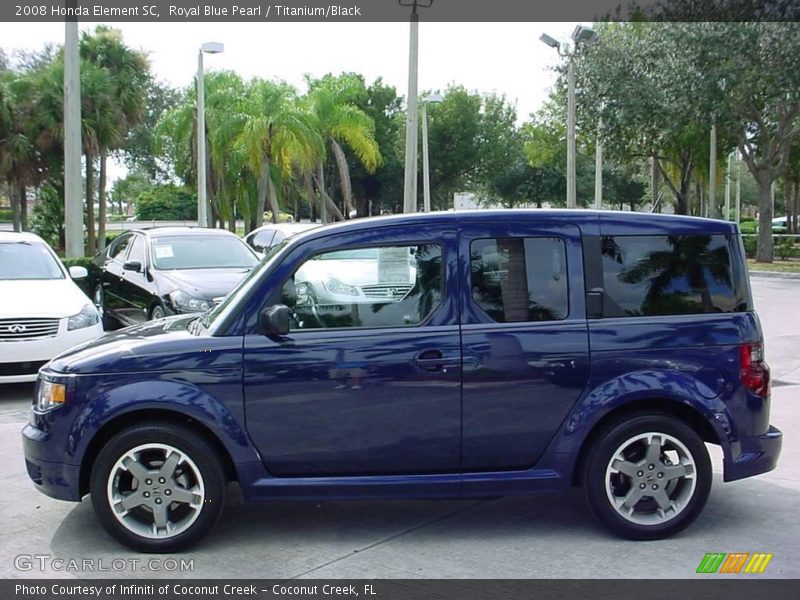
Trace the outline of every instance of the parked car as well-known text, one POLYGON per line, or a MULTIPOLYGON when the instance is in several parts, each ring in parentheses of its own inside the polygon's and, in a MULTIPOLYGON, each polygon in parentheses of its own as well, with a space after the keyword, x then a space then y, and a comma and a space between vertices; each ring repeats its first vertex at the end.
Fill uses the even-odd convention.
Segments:
POLYGON ((272 223, 255 229, 245 236, 244 241, 261 255, 266 254, 270 249, 279 244, 289 237, 320 226, 316 223, 286 223, 272 224, 272 223))
POLYGON ((258 257, 242 240, 232 233, 222 230, 185 227, 164 227, 126 232, 115 239, 106 250, 94 258, 96 284, 93 301, 107 322, 112 319, 124 325, 131 325, 169 315, 204 312, 211 308, 225 296, 258 262, 258 257))
POLYGON ((0 383, 32 382, 36 380, 39 368, 59 353, 102 335, 103 331, 98 313, 90 300, 72 280, 88 276, 85 267, 74 266, 67 270, 52 249, 38 236, 28 233, 0 232, 0 383))
POLYGON ((29 474, 41 492, 75 502, 90 493, 97 518, 117 540, 144 552, 175 551, 198 541, 221 515, 228 480, 237 480, 247 500, 365 498, 474 498, 561 491, 581 485, 595 514, 611 529, 627 539, 659 539, 681 531, 699 515, 709 495, 713 475, 706 443, 721 445, 725 482, 773 470, 780 452, 782 433, 769 424, 770 380, 760 324, 753 307, 741 237, 734 223, 678 216, 584 211, 482 211, 354 219, 294 237, 254 269, 220 305, 204 315, 177 316, 112 334, 56 359, 40 372, 31 420, 22 433, 29 474), (324 307, 300 302, 298 275, 311 262, 363 250, 395 257, 377 266, 378 282, 413 272, 412 286, 401 298, 355 296, 324 307))

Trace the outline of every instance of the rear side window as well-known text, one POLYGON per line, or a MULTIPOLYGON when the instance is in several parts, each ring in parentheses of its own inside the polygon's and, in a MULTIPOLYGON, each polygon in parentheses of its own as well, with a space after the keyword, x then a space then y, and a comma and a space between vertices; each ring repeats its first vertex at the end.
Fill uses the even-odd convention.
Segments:
POLYGON ((471 288, 473 301, 496 322, 548 321, 565 319, 568 314, 568 295, 565 246, 562 239, 550 237, 478 239, 471 243, 471 288))
POLYGON ((648 236, 603 236, 601 243, 604 292, 604 317, 668 315, 740 312, 748 310, 747 292, 734 267, 730 241, 725 235, 674 235, 648 236))

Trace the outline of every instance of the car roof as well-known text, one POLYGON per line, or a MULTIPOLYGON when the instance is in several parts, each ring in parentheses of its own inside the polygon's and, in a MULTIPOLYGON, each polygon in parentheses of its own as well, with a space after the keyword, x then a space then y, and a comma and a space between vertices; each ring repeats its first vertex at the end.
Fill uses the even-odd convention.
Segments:
POLYGON ((591 232, 600 235, 634 235, 639 234, 662 235, 695 233, 712 234, 738 234, 738 226, 733 222, 689 216, 621 211, 605 211, 574 209, 478 209, 473 210, 404 214, 362 218, 338 222, 313 229, 293 238, 307 240, 328 235, 334 232, 354 231, 387 226, 408 226, 418 224, 483 224, 497 222, 529 223, 533 225, 578 225, 586 235, 591 232))
POLYGON ((276 231, 280 231, 286 233, 298 233, 321 226, 321 223, 291 222, 293 223, 280 223, 276 224, 272 223, 264 225, 251 231, 247 236, 251 236, 262 231, 267 231, 271 230, 276 231))
POLYGON ((40 236, 27 232, 10 232, 4 231, 0 233, 0 242, 7 243, 33 242, 46 243, 40 236))
POLYGON ((215 229, 184 226, 167 226, 163 227, 128 229, 119 234, 130 232, 140 233, 152 238, 168 236, 193 235, 221 235, 232 236, 238 239, 238 236, 231 232, 223 229, 215 229))

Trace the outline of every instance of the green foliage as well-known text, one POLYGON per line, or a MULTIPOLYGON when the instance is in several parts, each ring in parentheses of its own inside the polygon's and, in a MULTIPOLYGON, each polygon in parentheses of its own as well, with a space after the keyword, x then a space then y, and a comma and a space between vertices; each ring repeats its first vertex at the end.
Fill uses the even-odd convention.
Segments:
POLYGON ((33 210, 32 231, 41 237, 54 249, 64 248, 64 206, 63 189, 48 184, 40 188, 38 196, 39 201, 33 210))
POLYGON ((754 258, 756 253, 757 247, 757 237, 749 235, 743 237, 743 242, 745 250, 746 256, 749 258, 754 258))
POLYGON ((12 218, 12 210, 9 208, 0 208, 0 222, 11 222, 12 218))
POLYGON ((782 260, 786 260, 787 258, 800 256, 800 248, 794 246, 794 238, 774 238, 775 240, 774 244, 775 254, 782 260))
POLYGON ((195 220, 197 216, 197 203, 196 196, 185 188, 181 188, 172 184, 154 186, 151 190, 141 193, 136 200, 136 215, 139 220, 147 221, 152 220, 195 220))

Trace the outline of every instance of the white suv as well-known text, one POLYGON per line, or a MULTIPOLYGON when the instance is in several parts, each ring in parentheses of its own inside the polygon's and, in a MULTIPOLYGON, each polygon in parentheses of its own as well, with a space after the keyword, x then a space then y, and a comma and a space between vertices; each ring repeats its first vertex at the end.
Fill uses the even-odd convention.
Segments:
POLYGON ((0 232, 0 383, 34 382, 40 367, 58 354, 79 344, 101 336, 103 331, 98 312, 89 299, 72 280, 88 276, 84 267, 71 267, 68 271, 50 247, 38 236, 28 233, 0 232))

